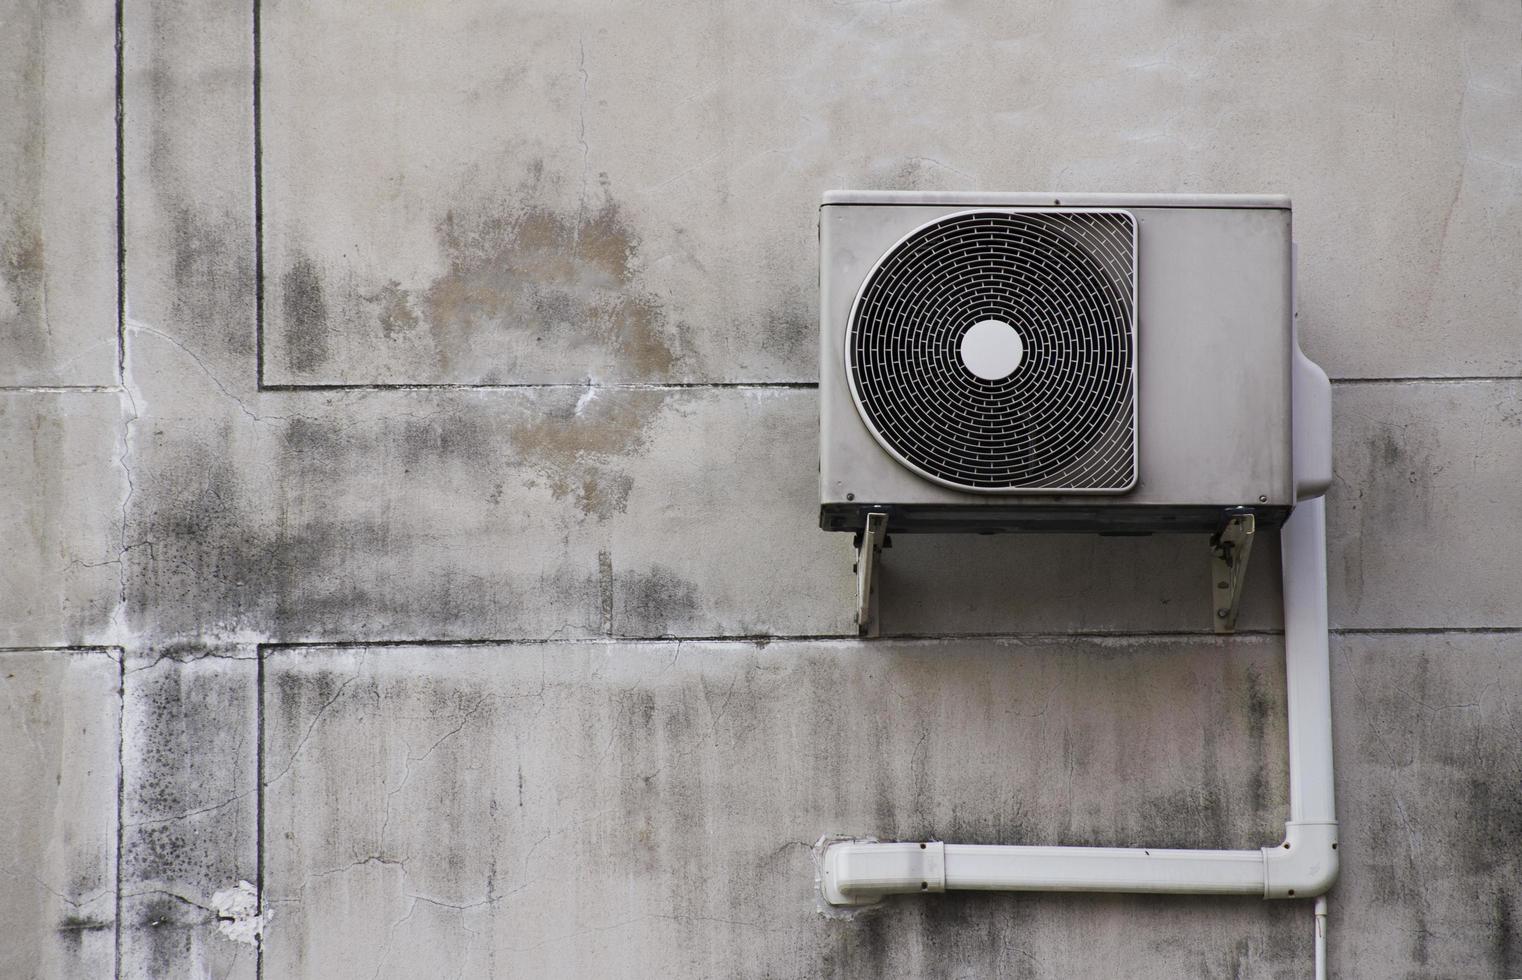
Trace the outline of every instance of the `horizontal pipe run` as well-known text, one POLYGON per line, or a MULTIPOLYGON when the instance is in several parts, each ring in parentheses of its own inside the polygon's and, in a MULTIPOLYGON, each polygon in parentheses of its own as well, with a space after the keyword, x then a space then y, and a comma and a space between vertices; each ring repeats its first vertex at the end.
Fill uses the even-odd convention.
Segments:
POLYGON ((944 844, 940 842, 908 843, 836 842, 825 849, 821 885, 830 904, 866 904, 885 895, 953 890, 1014 891, 1120 892, 1176 894, 1265 895, 1265 858, 1262 850, 1181 850, 1173 849, 944 844))
POLYGON ((946 845, 946 888, 964 890, 1014 890, 1263 895, 1264 886, 1264 860, 1261 850, 1189 850, 1080 847, 946 845))

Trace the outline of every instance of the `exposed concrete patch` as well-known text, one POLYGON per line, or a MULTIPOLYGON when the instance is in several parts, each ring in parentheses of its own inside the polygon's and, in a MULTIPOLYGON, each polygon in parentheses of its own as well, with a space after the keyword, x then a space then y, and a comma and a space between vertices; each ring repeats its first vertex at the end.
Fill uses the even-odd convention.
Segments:
POLYGON ((255 946, 261 941, 272 914, 267 910, 260 910, 257 889, 248 881, 239 881, 232 887, 217 891, 212 897, 212 906, 217 916, 219 934, 235 942, 255 946))

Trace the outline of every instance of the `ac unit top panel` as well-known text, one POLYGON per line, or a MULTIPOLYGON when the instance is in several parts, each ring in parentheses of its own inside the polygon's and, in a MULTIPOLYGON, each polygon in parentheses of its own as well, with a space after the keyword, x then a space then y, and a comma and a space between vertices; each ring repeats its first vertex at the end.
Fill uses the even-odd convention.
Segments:
POLYGON ((1291 210, 1291 199, 1285 195, 1202 194, 1131 194, 1040 192, 994 193, 951 191, 903 191, 836 190, 823 193, 822 205, 944 206, 960 208, 988 206, 1018 208, 1035 207, 1134 208, 1191 208, 1291 210))
POLYGON ((820 212, 821 282, 821 525, 835 530, 859 527, 869 509, 885 509, 898 531, 1037 528, 1187 529, 1212 524, 1224 507, 1251 506, 1270 525, 1293 507, 1290 398, 1292 340, 1291 221, 1287 198, 1220 196, 972 194, 932 195, 938 203, 912 203, 927 196, 889 192, 833 192, 820 212), (1030 210, 1043 201, 1055 211, 1081 207, 1125 210, 1136 226, 1136 482, 1130 490, 1102 497, 1079 493, 986 494, 966 491, 932 481, 889 453, 864 422, 845 367, 853 304, 886 253, 918 228, 970 208, 1030 210))

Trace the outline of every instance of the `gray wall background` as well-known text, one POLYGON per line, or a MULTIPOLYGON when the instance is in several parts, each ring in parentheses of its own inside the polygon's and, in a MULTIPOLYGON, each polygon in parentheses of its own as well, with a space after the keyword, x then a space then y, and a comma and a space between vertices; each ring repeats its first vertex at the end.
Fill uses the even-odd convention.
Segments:
POLYGON ((1332 971, 1342 977, 1522 975, 1522 9, 1515 3, 1076 4, 623 2, 4 2, 0 4, 0 647, 0 974, 7 976, 970 976, 1305 977, 1312 956, 1310 903, 1033 895, 910 898, 848 921, 815 914, 810 846, 825 831, 980 842, 1251 847, 1276 839, 1286 809, 1283 677, 1275 546, 1259 545, 1238 637, 1211 636, 1204 539, 899 538, 885 568, 883 641, 852 639, 849 540, 816 531, 815 205, 827 187, 1288 192, 1296 203, 1302 339, 1335 380, 1337 480, 1329 501, 1336 738, 1344 872, 1332 896, 1332 971), (218 916, 240 880, 261 889, 268 918, 261 952, 218 916))

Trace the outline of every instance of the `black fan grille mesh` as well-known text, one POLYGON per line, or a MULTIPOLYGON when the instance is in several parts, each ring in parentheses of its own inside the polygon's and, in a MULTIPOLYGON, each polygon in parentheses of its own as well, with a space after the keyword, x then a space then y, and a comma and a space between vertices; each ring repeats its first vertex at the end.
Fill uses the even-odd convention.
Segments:
POLYGON ((883 259, 864 285, 854 307, 846 343, 848 379, 863 417, 885 448, 921 474, 952 486, 983 491, 1124 491, 1135 484, 1134 315, 1135 220, 1128 213, 1096 211, 1028 212, 979 211, 952 215, 914 232, 883 259), (1024 358, 1009 377, 992 381, 979 378, 963 364, 960 344, 969 327, 988 318, 1011 324, 1024 342, 1024 358))

